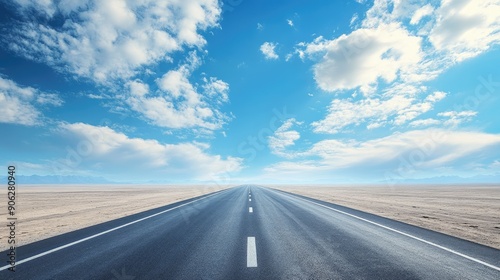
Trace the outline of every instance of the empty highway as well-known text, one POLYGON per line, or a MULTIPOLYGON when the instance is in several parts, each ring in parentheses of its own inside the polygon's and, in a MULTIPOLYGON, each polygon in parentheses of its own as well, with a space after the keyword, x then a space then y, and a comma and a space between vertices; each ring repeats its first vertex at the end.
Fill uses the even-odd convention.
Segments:
POLYGON ((0 279, 224 279, 500 279, 500 250, 495 249, 424 229, 337 205, 258 186, 242 186, 184 201, 19 247, 17 251, 16 273, 8 270, 6 251, 1 253, 3 260, 0 270, 0 279))

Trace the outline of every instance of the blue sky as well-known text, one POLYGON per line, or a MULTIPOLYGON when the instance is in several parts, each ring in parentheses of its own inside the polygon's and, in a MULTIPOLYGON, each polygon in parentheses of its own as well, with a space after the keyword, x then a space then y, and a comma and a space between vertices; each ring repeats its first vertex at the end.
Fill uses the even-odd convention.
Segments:
POLYGON ((325 1, 202 0, 124 1, 41 1, 1 1, 0 96, 0 164, 15 164, 21 175, 96 176, 119 182, 226 183, 393 183, 450 176, 463 177, 500 176, 500 127, 498 120, 500 81, 500 2, 495 0, 401 1, 325 1))

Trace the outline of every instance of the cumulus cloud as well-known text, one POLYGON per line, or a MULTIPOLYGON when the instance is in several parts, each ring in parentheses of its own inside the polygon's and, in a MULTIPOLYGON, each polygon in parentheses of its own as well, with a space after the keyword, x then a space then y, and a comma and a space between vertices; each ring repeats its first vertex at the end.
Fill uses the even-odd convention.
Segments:
POLYGON ((276 54, 275 49, 277 45, 276 43, 266 42, 260 46, 260 50, 267 60, 275 60, 279 58, 279 56, 280 55, 276 54))
POLYGON ((371 129, 390 124, 398 126, 411 122, 410 126, 436 125, 455 126, 468 120, 464 117, 458 117, 438 115, 442 120, 417 121, 420 115, 433 109, 433 104, 447 96, 444 92, 437 91, 426 97, 420 97, 425 90, 408 95, 406 88, 421 88, 424 83, 436 78, 446 69, 467 58, 473 57, 488 50, 491 46, 500 42, 500 2, 493 0, 446 0, 438 5, 425 0, 405 1, 375 0, 359 27, 350 33, 331 39, 320 36, 311 42, 301 42, 296 47, 296 53, 303 59, 307 58, 314 61, 314 76, 317 86, 325 91, 341 93, 353 89, 355 97, 360 92, 364 95, 354 101, 350 98, 344 99, 337 97, 331 103, 325 118, 313 123, 314 131, 322 133, 336 133, 350 125, 358 125, 366 123, 366 128, 371 129))
POLYGON ((43 115, 39 108, 44 105, 61 106, 63 102, 58 95, 50 93, 45 93, 31 87, 24 87, 19 85, 13 81, 2 77, 0 77, 0 122, 5 123, 19 124, 29 126, 40 125, 42 122, 43 115))
POLYGON ((60 175, 71 174, 76 170, 86 170, 100 174, 104 173, 110 177, 118 176, 128 169, 131 179, 147 180, 156 179, 174 180, 188 177, 197 180, 210 180, 222 175, 241 170, 242 159, 233 157, 224 158, 218 155, 213 155, 208 152, 210 147, 207 143, 191 142, 172 144, 161 143, 156 140, 133 138, 107 127, 94 126, 83 123, 64 123, 59 126, 59 132, 66 139, 67 156, 53 161, 54 171, 60 175))
POLYGON ((27 21, 9 28, 9 32, 3 37, 3 41, 13 51, 29 59, 45 63, 63 72, 68 72, 80 77, 88 78, 98 83, 109 83, 116 79, 126 79, 135 75, 139 69, 166 59, 174 52, 180 50, 185 46, 202 47, 207 41, 198 33, 211 27, 217 27, 221 9, 217 0, 198 0, 182 1, 170 0, 122 1, 118 0, 100 1, 89 0, 83 1, 64 0, 60 1, 37 1, 17 0, 16 4, 24 11, 27 21))
POLYGON ((416 84, 435 78, 449 63, 446 57, 436 57, 435 49, 429 49, 426 36, 422 36, 422 30, 430 30, 434 21, 434 7, 424 0, 408 1, 375 0, 372 6, 367 12, 359 27, 348 34, 344 34, 334 39, 330 39, 320 36, 313 41, 299 43, 296 47, 296 52, 302 59, 309 58, 315 61, 314 74, 318 86, 325 91, 332 91, 359 89, 366 95, 376 92, 381 81, 389 87, 394 83, 401 83, 416 84), (419 23, 418 28, 409 27, 404 23, 413 19, 415 25, 419 23))
POLYGON ((296 140, 300 139, 300 134, 298 131, 290 129, 295 125, 299 125, 302 124, 293 118, 287 120, 275 131, 273 135, 268 137, 268 145, 271 152, 276 155, 282 156, 288 158, 295 157, 292 153, 285 152, 286 148, 294 145, 296 140))
POLYGON ((411 35, 403 28, 395 24, 381 25, 376 28, 366 28, 358 29, 347 35, 343 35, 333 40, 328 40, 321 38, 307 45, 305 49, 306 54, 312 55, 318 52, 325 54, 314 67, 315 80, 320 88, 326 91, 346 90, 361 87, 362 90, 369 89, 381 79, 386 82, 392 82, 398 77, 398 73, 412 71, 412 66, 421 61, 421 38, 411 35))
POLYGON ((191 73, 200 64, 200 60, 193 51, 187 63, 182 65, 177 69, 169 71, 156 81, 158 88, 156 92, 151 90, 148 85, 138 80, 133 81, 128 83, 130 95, 126 99, 126 101, 134 111, 138 112, 149 121, 158 126, 167 128, 178 129, 188 128, 195 129, 204 129, 207 133, 220 128, 230 118, 220 111, 219 107, 228 101, 228 97, 229 85, 223 81, 214 77, 204 78, 202 86, 197 87, 189 81, 191 73))
POLYGON ((366 141, 346 140, 326 140, 320 141, 302 153, 303 160, 294 162, 284 161, 270 166, 266 168, 267 173, 276 176, 288 176, 324 178, 332 179, 339 176, 362 173, 371 180, 375 179, 385 180, 417 178, 421 176, 427 176, 446 175, 446 172, 440 171, 436 175, 436 168, 448 167, 448 172, 467 169, 471 162, 478 163, 490 162, 500 156, 500 135, 469 131, 438 129, 425 129, 393 134, 389 136, 366 141), (307 157, 321 158, 317 160, 306 159, 307 157))
POLYGON ((448 53, 454 60, 459 61, 476 56, 487 50, 494 44, 500 42, 500 2, 496 0, 449 0, 441 2, 443 3, 436 11, 436 22, 429 35, 429 39, 436 49, 448 53))
MULTIPOLYGON (((363 27, 375 27, 381 24, 398 23, 409 20, 412 25, 420 25, 414 32, 425 37, 433 44, 426 49, 429 59, 440 61, 444 60, 444 66, 448 67, 462 60, 476 56, 486 51, 493 45, 498 43, 500 39, 500 3, 496 0, 443 0, 437 6, 434 2, 425 0, 407 1, 375 0, 373 5, 369 10, 363 23, 363 27)), ((437 66, 431 64, 427 66, 437 66)))

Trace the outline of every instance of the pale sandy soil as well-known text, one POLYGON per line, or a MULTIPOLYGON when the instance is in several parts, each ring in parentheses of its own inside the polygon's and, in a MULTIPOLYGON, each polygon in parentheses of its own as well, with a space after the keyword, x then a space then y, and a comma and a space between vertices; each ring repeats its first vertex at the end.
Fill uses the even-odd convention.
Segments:
MULTIPOLYGON (((57 235, 140 212, 216 191, 225 188, 213 186, 127 186, 106 185, 98 186, 68 186, 48 187, 44 185, 36 186, 23 186, 18 189, 16 201, 18 224, 16 230, 16 239, 19 245, 23 245, 57 235)), ((5 190, 0 197, 0 218, 1 224, 7 224, 7 199, 5 190)), ((0 229, 0 251, 8 249, 7 239, 8 231, 3 225, 0 229)))
POLYGON ((303 186, 272 187, 334 203, 430 229, 496 248, 500 250, 500 186, 463 186, 415 186, 393 187, 371 186, 335 187, 303 186))

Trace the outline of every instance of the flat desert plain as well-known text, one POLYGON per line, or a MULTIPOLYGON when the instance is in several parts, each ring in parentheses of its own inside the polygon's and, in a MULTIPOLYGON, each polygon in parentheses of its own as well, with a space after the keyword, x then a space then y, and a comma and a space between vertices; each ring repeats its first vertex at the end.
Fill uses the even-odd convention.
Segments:
POLYGON ((391 187, 381 186, 355 186, 343 187, 319 186, 272 186, 275 188, 356 209, 447 234, 499 249, 500 249, 500 185, 438 185, 434 186, 428 185, 402 186, 391 187))
MULTIPOLYGON (((75 185, 50 187, 45 185, 37 185, 29 186, 25 185, 17 188, 16 206, 18 222, 16 229, 16 241, 19 246, 54 236, 108 221, 170 204, 175 202, 221 190, 228 187, 214 186, 143 186, 89 185, 83 186, 75 185)), ((7 197, 5 193, 0 198, 0 218, 3 224, 7 224, 7 197)), ((0 251, 6 250, 10 247, 7 242, 7 227, 2 227, 0 234, 0 251)))

